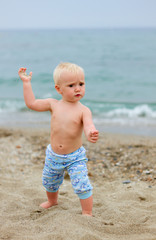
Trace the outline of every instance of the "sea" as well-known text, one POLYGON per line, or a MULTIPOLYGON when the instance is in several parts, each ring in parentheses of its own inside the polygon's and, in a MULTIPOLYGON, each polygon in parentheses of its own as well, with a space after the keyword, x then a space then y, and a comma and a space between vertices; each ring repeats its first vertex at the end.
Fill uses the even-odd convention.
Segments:
POLYGON ((26 67, 28 72, 33 71, 32 82, 32 87, 36 98, 52 98, 61 99, 54 87, 53 76, 53 69, 61 62, 73 62, 81 66, 85 70, 86 89, 86 93, 81 102, 91 109, 94 123, 99 131, 112 133, 127 134, 146 136, 156 136, 156 29, 147 28, 149 29, 81 29, 23 30, 0 30, 0 127, 19 127, 50 128, 50 112, 45 112, 39 113, 28 109, 24 104, 22 83, 18 76, 18 69, 21 67, 26 67))

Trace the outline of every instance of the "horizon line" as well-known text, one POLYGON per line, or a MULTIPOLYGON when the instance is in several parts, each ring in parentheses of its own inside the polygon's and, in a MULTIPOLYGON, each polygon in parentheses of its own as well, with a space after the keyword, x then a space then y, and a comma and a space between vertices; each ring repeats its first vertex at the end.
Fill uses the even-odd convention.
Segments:
POLYGON ((115 26, 117 27, 58 27, 56 28, 52 27, 42 28, 44 27, 38 28, 40 27, 28 28, 28 27, 21 29, 23 28, 0 28, 0 31, 27 31, 40 30, 44 30, 42 31, 47 30, 133 30, 137 29, 135 30, 144 29, 156 29, 156 26, 117 26, 119 27, 115 26))

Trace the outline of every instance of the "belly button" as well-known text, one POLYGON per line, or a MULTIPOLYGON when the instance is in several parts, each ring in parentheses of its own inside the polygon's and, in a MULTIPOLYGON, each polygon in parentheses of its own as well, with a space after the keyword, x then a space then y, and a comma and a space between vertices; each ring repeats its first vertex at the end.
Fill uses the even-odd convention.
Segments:
POLYGON ((61 148, 62 148, 62 145, 58 146, 61 148))

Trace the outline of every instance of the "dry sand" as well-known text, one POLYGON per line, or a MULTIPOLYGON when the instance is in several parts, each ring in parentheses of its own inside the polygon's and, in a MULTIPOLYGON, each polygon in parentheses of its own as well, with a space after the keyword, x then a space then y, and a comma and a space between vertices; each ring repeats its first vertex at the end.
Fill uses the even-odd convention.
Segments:
POLYGON ((89 175, 94 189, 93 193, 94 199, 93 217, 82 216, 79 200, 73 191, 68 175, 65 176, 64 182, 60 189, 59 200, 59 205, 46 210, 39 207, 39 204, 46 199, 45 193, 41 179, 46 147, 49 143, 50 138, 47 130, 37 130, 29 129, 25 130, 13 129, 7 130, 4 128, 0 130, 0 200, 1 204, 0 223, 0 239, 27 240, 49 240, 53 239, 64 240, 121 240, 156 240, 156 138, 150 138, 108 134, 101 134, 98 143, 94 144, 89 143, 84 140, 84 145, 87 150, 89 175))

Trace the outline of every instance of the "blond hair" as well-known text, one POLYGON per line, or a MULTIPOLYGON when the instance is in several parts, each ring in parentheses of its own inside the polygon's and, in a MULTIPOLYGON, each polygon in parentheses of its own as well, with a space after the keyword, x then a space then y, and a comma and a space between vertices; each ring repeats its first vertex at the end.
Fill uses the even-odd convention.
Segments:
POLYGON ((55 68, 53 74, 53 78, 56 86, 56 84, 58 84, 61 79, 61 75, 63 71, 65 71, 73 73, 77 75, 78 74, 81 72, 84 73, 84 72, 83 68, 73 63, 66 62, 62 62, 64 63, 61 63, 55 68))

